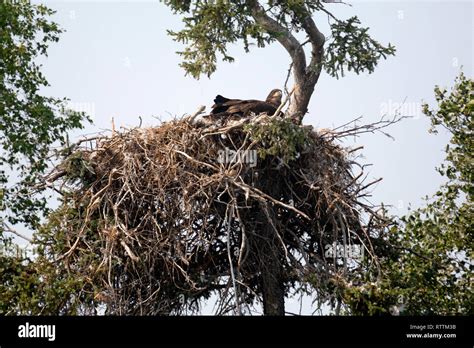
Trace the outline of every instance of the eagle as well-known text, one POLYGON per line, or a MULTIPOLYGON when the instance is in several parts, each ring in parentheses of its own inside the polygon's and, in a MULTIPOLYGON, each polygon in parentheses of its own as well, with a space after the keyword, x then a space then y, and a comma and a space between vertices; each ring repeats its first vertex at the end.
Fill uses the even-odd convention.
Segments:
POLYGON ((282 91, 279 89, 273 89, 267 97, 265 101, 257 100, 250 100, 230 99, 218 94, 215 98, 210 115, 219 116, 226 116, 235 115, 245 117, 249 116, 251 112, 256 114, 265 113, 272 116, 276 111, 281 103, 282 95, 282 91))

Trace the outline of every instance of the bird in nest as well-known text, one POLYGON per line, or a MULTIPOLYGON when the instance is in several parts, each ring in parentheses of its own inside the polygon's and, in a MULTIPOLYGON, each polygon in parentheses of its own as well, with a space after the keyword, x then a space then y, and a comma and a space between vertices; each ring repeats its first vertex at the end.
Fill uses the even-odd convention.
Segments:
POLYGON ((268 115, 273 115, 281 104, 282 96, 282 91, 279 89, 273 89, 267 97, 265 101, 250 99, 252 100, 231 99, 224 97, 221 95, 217 95, 213 102, 216 103, 212 106, 212 110, 209 116, 219 117, 228 116, 236 116, 245 117, 250 116, 251 113, 258 114, 265 113, 268 115))

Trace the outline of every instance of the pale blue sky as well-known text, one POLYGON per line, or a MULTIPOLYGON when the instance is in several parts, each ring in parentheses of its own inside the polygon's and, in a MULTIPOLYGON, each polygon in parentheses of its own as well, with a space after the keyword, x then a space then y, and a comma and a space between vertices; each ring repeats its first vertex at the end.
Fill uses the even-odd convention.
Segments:
MULTIPOLYGON (((44 61, 44 71, 52 87, 46 92, 53 95, 70 97, 73 105, 93 111, 95 125, 87 128, 87 134, 109 127, 113 116, 117 127, 138 125, 138 115, 142 116, 145 125, 159 125, 155 116, 165 119, 193 112, 201 105, 211 106, 215 94, 238 98, 264 98, 272 88, 282 88, 289 64, 288 54, 276 43, 265 49, 253 49, 250 54, 245 54, 240 44, 231 48, 237 62, 233 64, 219 63, 217 72, 209 79, 205 77, 198 81, 184 76, 184 72, 178 65, 180 57, 174 53, 182 47, 166 35, 166 29, 177 29, 181 27, 180 19, 166 7, 157 1, 42 1, 59 12, 53 17, 66 30, 59 43, 50 47, 48 59, 44 61)), ((446 134, 428 135, 429 121, 418 111, 422 101, 433 103, 433 85, 451 86, 462 65, 465 74, 473 78, 473 21, 474 7, 472 1, 347 1, 352 7, 336 4, 327 4, 328 9, 341 18, 358 15, 363 25, 370 27, 372 36, 384 44, 390 42, 397 47, 397 56, 381 62, 373 75, 357 75, 350 73, 344 78, 337 80, 323 73, 317 86, 304 123, 323 129, 341 125, 363 114, 365 122, 378 121, 383 111, 394 112, 395 104, 406 101, 405 111, 415 117, 388 129, 395 141, 380 135, 365 135, 356 140, 357 145, 364 145, 364 161, 371 164, 369 178, 384 177, 373 192, 373 202, 395 205, 395 213, 404 213, 408 204, 419 207, 423 196, 433 193, 443 180, 433 169, 444 159, 443 149, 448 139, 446 134)), ((319 26, 327 34, 327 21, 325 17, 316 17, 319 26)))

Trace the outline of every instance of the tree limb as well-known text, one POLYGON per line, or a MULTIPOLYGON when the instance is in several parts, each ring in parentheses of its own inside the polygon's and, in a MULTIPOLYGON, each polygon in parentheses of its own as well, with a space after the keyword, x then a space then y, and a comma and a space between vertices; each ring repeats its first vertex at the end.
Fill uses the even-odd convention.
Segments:
POLYGON ((322 62, 324 54, 324 50, 325 36, 320 32, 312 18, 309 12, 307 16, 302 22, 302 26, 307 34, 312 46, 312 57, 306 73, 310 76, 316 72, 318 78, 322 68, 322 62))
POLYGON ((29 242, 29 243, 33 243, 33 240, 30 238, 26 236, 15 230, 9 226, 4 222, 3 223, 3 229, 7 232, 8 232, 12 233, 21 238, 29 242))
POLYGON ((269 34, 273 34, 275 38, 288 52, 292 60, 292 64, 295 86, 288 110, 289 117, 300 123, 307 110, 310 99, 321 72, 324 53, 325 36, 320 32, 311 16, 311 12, 306 7, 302 8, 302 14, 298 19, 302 28, 306 33, 308 40, 301 44, 289 30, 268 15, 258 1, 253 0, 249 2, 253 17, 257 23, 265 29, 269 34), (303 46, 303 45, 309 42, 312 44, 310 64, 308 66, 303 46))
POLYGON ((249 2, 252 11, 252 15, 256 22, 264 28, 269 33, 277 34, 275 38, 287 51, 292 59, 293 63, 293 68, 295 76, 302 77, 304 76, 306 69, 306 59, 304 51, 299 42, 292 34, 292 33, 266 14, 264 8, 255 0, 249 2))

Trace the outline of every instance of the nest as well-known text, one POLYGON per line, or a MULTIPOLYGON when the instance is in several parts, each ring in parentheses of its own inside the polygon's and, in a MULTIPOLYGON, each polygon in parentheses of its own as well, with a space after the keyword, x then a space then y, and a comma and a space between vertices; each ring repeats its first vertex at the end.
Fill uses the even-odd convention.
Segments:
POLYGON ((365 200, 366 188, 371 185, 363 182, 363 175, 354 173, 354 168, 359 168, 351 151, 338 145, 338 136, 345 136, 347 132, 316 131, 309 127, 295 125, 286 120, 262 115, 245 119, 197 125, 189 119, 174 120, 152 128, 136 128, 96 139, 87 147, 85 141, 71 151, 52 176, 64 197, 59 219, 61 247, 53 252, 69 272, 84 280, 84 291, 93 296, 92 305, 105 304, 106 313, 145 315, 188 313, 198 309, 201 302, 213 295, 216 299, 215 314, 242 312, 261 301, 269 281, 280 285, 283 292, 291 288, 309 289, 317 292, 323 301, 337 297, 338 283, 359 280, 358 270, 376 264, 375 251, 372 242, 386 224, 365 200), (334 253, 328 257, 328 245, 361 245, 365 256, 362 260, 348 261, 334 253))

